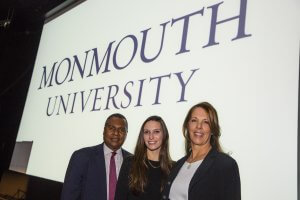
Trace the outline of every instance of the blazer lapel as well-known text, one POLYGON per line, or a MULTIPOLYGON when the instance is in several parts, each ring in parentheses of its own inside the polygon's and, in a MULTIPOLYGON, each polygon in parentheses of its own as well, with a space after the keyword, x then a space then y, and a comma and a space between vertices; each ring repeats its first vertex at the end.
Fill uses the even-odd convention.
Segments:
POLYGON ((205 158, 201 164, 198 168, 193 176, 189 186, 189 190, 191 190, 194 185, 204 176, 213 163, 215 159, 217 152, 214 148, 212 148, 205 158))
POLYGON ((188 155, 184 157, 177 162, 171 171, 171 173, 170 173, 168 182, 172 183, 176 177, 183 165, 187 159, 188 157, 188 155))

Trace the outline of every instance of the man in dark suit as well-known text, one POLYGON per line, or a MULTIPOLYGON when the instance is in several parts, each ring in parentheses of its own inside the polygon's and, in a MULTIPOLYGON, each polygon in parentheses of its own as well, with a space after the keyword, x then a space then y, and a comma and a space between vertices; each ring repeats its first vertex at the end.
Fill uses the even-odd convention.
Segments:
POLYGON ((114 199, 115 180, 111 179, 116 179, 120 170, 123 160, 131 154, 121 148, 126 138, 128 128, 127 119, 122 115, 117 113, 109 116, 106 121, 103 133, 103 143, 99 145, 85 148, 75 151, 71 157, 65 177, 62 193, 61 200, 110 200, 114 199))

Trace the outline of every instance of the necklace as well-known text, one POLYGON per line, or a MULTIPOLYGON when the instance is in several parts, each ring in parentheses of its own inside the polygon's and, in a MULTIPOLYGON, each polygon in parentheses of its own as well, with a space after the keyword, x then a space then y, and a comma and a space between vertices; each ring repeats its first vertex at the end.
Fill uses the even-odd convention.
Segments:
POLYGON ((200 160, 194 162, 188 163, 187 168, 188 169, 190 169, 193 163, 194 165, 195 162, 202 161, 200 160))
POLYGON ((161 166, 155 166, 152 164, 151 163, 148 159, 147 160, 149 164, 152 168, 159 168, 161 166))
POLYGON ((192 165, 192 163, 193 163, 197 161, 203 160, 206 156, 210 150, 212 148, 209 148, 208 151, 199 155, 194 158, 192 158, 192 152, 189 157, 190 161, 191 162, 187 162, 188 164, 187 169, 190 169, 192 165))

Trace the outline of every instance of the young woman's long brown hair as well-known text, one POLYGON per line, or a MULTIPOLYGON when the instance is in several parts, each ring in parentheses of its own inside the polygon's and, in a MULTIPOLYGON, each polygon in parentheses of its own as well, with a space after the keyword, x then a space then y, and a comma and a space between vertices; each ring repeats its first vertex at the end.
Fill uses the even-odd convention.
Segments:
POLYGON ((148 179, 147 174, 148 166, 146 163, 147 159, 147 148, 145 144, 143 135, 144 133, 144 127, 146 123, 150 121, 154 121, 159 122, 163 133, 162 143, 159 155, 159 160, 160 166, 162 173, 161 190, 166 180, 171 168, 172 162, 169 153, 169 135, 166 124, 161 117, 157 116, 151 116, 145 120, 141 127, 135 149, 133 160, 132 167, 129 173, 129 186, 130 190, 137 194, 144 192, 144 189, 147 184, 148 179))

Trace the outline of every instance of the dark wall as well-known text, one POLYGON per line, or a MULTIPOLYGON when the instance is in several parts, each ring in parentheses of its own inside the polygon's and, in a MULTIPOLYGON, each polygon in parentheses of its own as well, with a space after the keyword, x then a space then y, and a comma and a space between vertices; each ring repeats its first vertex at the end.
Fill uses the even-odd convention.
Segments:
POLYGON ((45 0, 41 1, 31 0, 2 0, 0 3, 0 162, 0 177, 4 170, 8 169, 14 146, 24 106, 31 77, 44 21, 44 14, 65 1, 63 0, 45 0), (7 21, 6 25, 3 24, 7 21))
POLYGON ((24 25, 20 19, 18 22, 18 15, 15 11, 15 17, 9 27, 1 29, 1 52, 0 56, 1 76, 1 80, 0 84, 1 90, 0 95, 1 139, 1 148, 0 152, 1 164, 1 175, 4 169, 8 169, 14 146, 20 121, 22 114, 32 73, 35 57, 37 50, 43 24, 41 20, 33 25, 25 29, 24 25))
POLYGON ((62 183, 54 181, 51 181, 49 180, 31 176, 29 179, 26 197, 26 200, 59 200, 60 198, 62 187, 62 183))
MULTIPOLYGON (((34 65, 35 59, 44 22, 44 17, 45 13, 62 3, 65 0, 45 0, 41 1, 31 0, 2 0, 0 3, 0 178, 5 171, 9 169, 10 162, 12 155, 18 130, 22 115, 34 65), (4 27, 4 21, 9 22, 4 27)), ((50 200, 54 200, 58 199, 62 188, 62 183, 57 182, 30 176, 27 191, 27 199, 33 200, 37 199, 50 200)))

